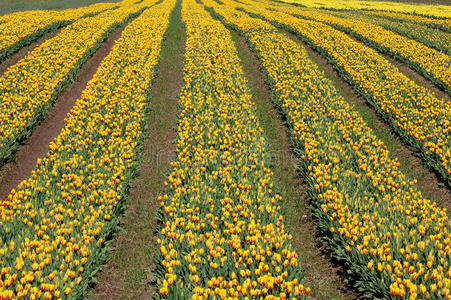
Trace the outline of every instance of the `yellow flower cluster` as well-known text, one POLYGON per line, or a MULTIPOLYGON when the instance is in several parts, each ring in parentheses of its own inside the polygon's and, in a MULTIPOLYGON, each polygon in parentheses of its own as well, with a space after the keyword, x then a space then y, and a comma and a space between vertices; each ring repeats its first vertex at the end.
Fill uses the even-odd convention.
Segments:
POLYGON ((47 32, 71 23, 80 18, 98 13, 112 8, 118 4, 106 3, 100 3, 89 6, 76 9, 69 9, 61 11, 50 11, 44 10, 20 12, 4 16, 0 18, 0 62, 12 54, 24 46, 32 42, 47 32))
POLYGON ((40 119, 44 117, 61 92, 92 53, 96 51, 108 34, 144 8, 143 4, 137 5, 128 5, 117 9, 104 12, 92 17, 80 19, 62 30, 57 36, 44 42, 23 59, 8 69, 0 79, 0 163, 7 159, 15 150, 19 142, 30 135, 31 131, 40 119))
MULTIPOLYGON (((220 5, 212 0, 202 0, 211 7, 229 24, 241 32, 259 57, 261 65, 268 78, 274 100, 286 116, 295 149, 300 153, 302 170, 308 183, 318 226, 331 245, 331 249, 338 259, 344 261, 358 289, 369 298, 388 298, 394 296, 407 299, 426 298, 449 298, 451 283, 451 246, 450 223, 445 210, 421 196, 413 182, 409 182, 399 170, 397 160, 390 160, 386 146, 373 134, 356 111, 338 95, 331 81, 327 79, 309 59, 306 51, 295 42, 268 23, 232 8, 240 5, 231 0, 220 0, 226 4, 220 5)), ((254 11, 254 3, 245 10, 254 11)))
POLYGON ((351 9, 366 10, 378 10, 382 11, 403 13, 410 14, 416 14, 447 18, 451 15, 451 6, 447 5, 437 5, 435 4, 431 5, 420 3, 402 3, 391 1, 379 1, 357 0, 282 0, 283 2, 300 4, 308 7, 325 8, 336 10, 347 10, 351 9))
POLYGON ((158 266, 160 298, 175 299, 267 299, 302 299, 311 290, 302 285, 302 274, 298 265, 298 255, 293 249, 290 241, 292 237, 284 229, 284 221, 280 211, 281 197, 277 194, 269 164, 265 138, 256 116, 255 108, 230 34, 222 24, 214 19, 194 0, 183 0, 182 5, 182 19, 186 26, 187 33, 184 66, 184 85, 180 94, 181 111, 179 118, 177 157, 167 181, 168 193, 158 198, 161 202, 158 266))
POLYGON ((449 55, 451 54, 451 34, 450 34, 439 29, 431 28, 425 25, 410 22, 401 20, 396 20, 385 17, 380 17, 372 14, 356 12, 348 13, 336 12, 332 12, 333 15, 341 17, 349 17, 354 18, 384 27, 384 28, 420 42, 426 45, 449 55))
POLYGON ((371 12, 361 12, 367 15, 378 16, 389 19, 397 21, 404 21, 416 24, 422 24, 427 26, 431 28, 436 28, 451 33, 451 19, 449 19, 449 13, 447 19, 442 19, 432 18, 424 16, 419 16, 407 14, 398 13, 394 12, 373 11, 371 12))
POLYGON ((59 14, 64 15, 69 14, 79 18, 87 15, 99 13, 99 12, 121 5, 122 2, 131 1, 129 0, 124 0, 119 3, 97 3, 87 6, 76 8, 72 8, 61 10, 33 10, 19 11, 4 15, 0 16, 0 23, 16 22, 19 25, 18 20, 24 21, 28 18, 33 18, 40 17, 44 15, 59 14))
POLYGON ((400 59, 432 81, 437 86, 451 94, 451 58, 449 55, 428 47, 421 43, 398 34, 377 25, 357 19, 337 17, 327 13, 323 13, 318 10, 288 7, 277 7, 277 11, 282 11, 288 14, 294 15, 313 20, 322 22, 343 31, 347 32, 382 52, 387 53, 400 59))
MULTIPOLYGON (((65 298, 80 299, 93 273, 105 257, 104 239, 118 222, 118 214, 123 208, 122 200, 130 183, 136 161, 137 146, 142 139, 149 91, 159 58, 163 36, 169 21, 169 14, 176 1, 170 0, 144 11, 142 15, 127 26, 109 54, 105 59, 68 116, 66 125, 60 134, 49 146, 49 150, 45 157, 37 161, 37 166, 29 178, 23 181, 0 205, 0 299, 60 299, 65 298)), ((143 5, 152 5, 152 1, 143 1, 143 5)))
POLYGON ((383 57, 375 51, 360 43, 355 41, 345 34, 325 24, 311 20, 298 19, 286 13, 265 9, 271 6, 256 1, 245 1, 251 5, 239 4, 251 12, 261 15, 270 20, 279 24, 294 32, 331 61, 341 74, 343 78, 352 84, 355 88, 388 122, 399 135, 408 143, 413 146, 426 163, 440 173, 444 180, 451 185, 451 142, 450 138, 451 128, 451 103, 435 97, 431 91, 415 83, 403 74, 383 57))

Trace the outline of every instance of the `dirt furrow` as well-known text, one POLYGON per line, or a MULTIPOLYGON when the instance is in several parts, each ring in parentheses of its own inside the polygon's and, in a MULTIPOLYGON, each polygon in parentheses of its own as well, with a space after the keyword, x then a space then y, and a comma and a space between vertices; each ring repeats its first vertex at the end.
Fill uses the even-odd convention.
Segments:
MULTIPOLYGON (((65 118, 85 88, 89 80, 91 80, 103 59, 107 56, 116 41, 120 36, 125 25, 111 33, 94 55, 85 63, 75 77, 73 82, 67 86, 41 123, 35 128, 31 136, 19 148, 15 155, 14 161, 7 163, 0 168, 0 199, 5 199, 13 188, 14 188, 23 180, 27 178, 35 167, 37 159, 45 155, 48 150, 48 145, 54 138, 58 136, 65 123, 65 118)), ((45 39, 51 38, 46 36, 45 39)))

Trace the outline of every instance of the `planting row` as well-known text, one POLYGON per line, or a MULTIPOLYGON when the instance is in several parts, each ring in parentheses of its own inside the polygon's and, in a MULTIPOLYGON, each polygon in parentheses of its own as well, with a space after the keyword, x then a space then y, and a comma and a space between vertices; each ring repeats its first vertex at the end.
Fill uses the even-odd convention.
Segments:
MULTIPOLYGON (((8 69, 0 79, 0 164, 9 158, 17 148, 19 143, 28 137, 35 126, 46 114, 65 87, 74 77, 85 61, 96 51, 111 32, 139 13, 145 7, 144 3, 136 5, 125 5, 118 9, 106 11, 95 16, 81 19, 62 30, 57 36, 44 42, 23 59, 8 69)), ((153 3, 149 1, 145 3, 153 3)))
POLYGON ((431 91, 423 87, 419 86, 409 79, 377 52, 360 43, 353 40, 344 33, 319 22, 297 18, 285 13, 265 9, 267 5, 251 1, 245 1, 251 5, 237 4, 237 6, 245 7, 247 11, 257 14, 294 33, 329 60, 339 72, 341 76, 353 86, 393 128, 423 159, 429 166, 437 171, 448 185, 451 185, 451 152, 450 145, 451 103, 435 97, 431 91))
POLYGON ((255 108, 230 34, 220 22, 216 21, 194 0, 184 0, 182 4, 182 19, 186 26, 186 50, 184 62, 184 85, 180 94, 181 111, 179 117, 177 156, 167 183, 167 193, 159 198, 161 202, 160 221, 160 235, 158 242, 157 272, 160 297, 169 299, 236 298, 246 298, 284 299, 293 297, 300 299, 310 290, 302 285, 303 276, 298 265, 298 256, 291 244, 291 236, 284 229, 284 221, 280 211, 281 198, 277 193, 272 179, 265 139, 257 118, 255 108))
MULTIPOLYGON (((24 180, 0 205, 0 299, 20 298, 37 299, 69 298, 80 299, 91 278, 105 257, 106 248, 103 241, 118 223, 118 214, 123 208, 123 199, 128 189, 136 163, 136 156, 142 140, 149 92, 158 63, 163 36, 169 20, 169 14, 175 3, 171 0, 145 10, 143 14, 127 26, 68 116, 66 125, 60 134, 50 145, 46 156, 38 160, 36 168, 28 179, 24 180)), ((142 5, 151 5, 152 1, 143 1, 142 5)))
POLYGON ((451 34, 434 28, 426 27, 428 26, 405 21, 397 21, 384 17, 380 17, 372 15, 366 15, 361 13, 355 12, 350 13, 334 12, 333 15, 344 18, 349 17, 355 18, 367 22, 384 27, 384 28, 420 42, 430 47, 449 55, 451 54, 451 34))
POLYGON ((231 0, 222 0, 226 5, 220 5, 212 0, 203 0, 228 24, 239 31, 246 39, 259 58, 272 92, 273 99, 286 117, 295 151, 300 157, 300 170, 306 179, 314 213, 317 219, 317 224, 335 257, 346 264, 348 276, 358 289, 369 298, 424 298, 433 299, 450 297, 451 275, 450 270, 450 223, 445 210, 422 196, 413 182, 409 182, 399 170, 397 160, 390 160, 386 146, 375 136, 352 106, 348 105, 316 65, 310 61, 305 50, 270 24, 233 8, 238 3, 231 0))
POLYGON ((284 8, 277 7, 278 11, 308 19, 322 22, 342 31, 346 32, 381 52, 386 53, 401 60, 424 76, 429 79, 436 85, 451 95, 451 58, 449 55, 428 47, 424 44, 395 33, 380 26, 371 23, 356 19, 337 17, 327 13, 323 13, 318 10, 314 10, 288 7, 284 8))
POLYGON ((23 47, 29 44, 47 32, 51 31, 69 24, 80 18, 93 15, 103 11, 111 9, 118 4, 102 3, 76 9, 69 9, 61 11, 33 11, 16 13, 4 16, 0 19, 4 22, 0 24, 0 62, 23 47))
POLYGON ((377 16, 397 21, 407 22, 415 24, 421 24, 429 27, 439 29, 451 33, 451 20, 448 15, 448 19, 440 19, 424 16, 413 15, 393 12, 373 11, 368 12, 360 12, 367 16, 377 16))
POLYGON ((428 4, 424 3, 418 5, 415 3, 403 3, 392 1, 376 1, 354 0, 326 0, 328 1, 320 0, 281 0, 281 1, 307 7, 316 8, 325 8, 329 10, 340 10, 349 11, 350 9, 355 10, 369 11, 369 13, 378 12, 388 13, 395 12, 396 15, 416 17, 421 16, 426 19, 443 19, 448 18, 448 22, 450 21, 451 9, 449 5, 428 4))

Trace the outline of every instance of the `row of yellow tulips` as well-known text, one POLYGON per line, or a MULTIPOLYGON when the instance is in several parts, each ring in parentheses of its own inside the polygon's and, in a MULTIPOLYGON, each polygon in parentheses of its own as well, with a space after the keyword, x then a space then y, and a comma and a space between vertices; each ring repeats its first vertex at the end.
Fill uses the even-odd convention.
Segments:
POLYGON ((406 14, 393 12, 373 11, 368 12, 360 12, 363 14, 370 16, 377 16, 397 21, 408 22, 415 24, 421 24, 433 28, 439 29, 446 32, 451 33, 451 18, 445 18, 447 19, 439 18, 441 19, 431 17, 406 14))
POLYGON ((246 7, 247 11, 260 15, 294 33, 329 60, 339 72, 344 79, 354 86, 354 87, 392 127, 423 159, 430 167, 436 170, 447 184, 451 186, 451 141, 449 137, 451 130, 451 103, 444 100, 436 98, 430 90, 418 85, 408 78, 387 60, 375 51, 360 43, 353 40, 345 34, 325 24, 311 20, 297 18, 285 13, 266 9, 271 6, 267 4, 246 0, 249 5, 237 3, 238 6, 246 7))
POLYGON ((117 9, 103 12, 95 16, 81 19, 65 28, 56 36, 46 41, 17 63, 9 68, 0 79, 0 164, 12 155, 21 141, 29 136, 36 125, 46 114, 66 85, 70 82, 86 60, 96 51, 111 32, 139 13, 144 7, 143 3, 136 5, 125 5, 117 9))
POLYGON ((300 170, 306 177, 317 223, 335 256, 346 264, 349 277, 360 291, 370 298, 406 297, 411 299, 420 298, 445 298, 450 296, 451 278, 450 251, 451 247, 450 224, 445 210, 423 197, 413 182, 409 182, 399 170, 397 161, 389 158, 387 148, 370 130, 356 111, 339 96, 333 85, 310 59, 302 47, 268 23, 233 8, 238 3, 231 0, 220 0, 226 4, 221 6, 213 0, 202 0, 209 6, 228 24, 239 31, 259 57, 262 68, 270 85, 274 101, 281 109, 287 120, 294 148, 301 159, 300 170))
POLYGON ((451 95, 451 56, 431 48, 421 43, 401 35, 395 33, 380 26, 364 21, 352 18, 334 16, 334 15, 316 10, 302 8, 284 7, 275 7, 278 11, 308 19, 322 22, 347 33, 381 52, 401 60, 424 76, 429 79, 436 85, 451 95))
MULTIPOLYGON (((101 7, 104 7, 104 9, 108 9, 112 3, 96 3, 89 6, 82 7, 76 8, 71 8, 63 10, 48 10, 44 9, 40 10, 39 9, 35 10, 23 10, 10 13, 1 15, 0 18, 0 24, 4 23, 13 22, 17 22, 18 19, 23 21, 29 18, 33 18, 37 17, 54 12, 65 12, 74 11, 79 10, 77 11, 98 10, 102 10, 101 7)), ((0 13, 2 13, 5 11, 1 11, 0 13)))
POLYGON ((10 14, 0 18, 0 62, 19 50, 37 39, 46 33, 69 24, 80 18, 94 15, 103 11, 114 8, 118 4, 106 3, 93 4, 93 5, 76 9, 69 9, 61 11, 49 11, 45 10, 39 11, 29 11, 10 14))
POLYGON ((383 1, 353 0, 281 0, 282 2, 291 3, 307 7, 318 8, 325 8, 329 10, 342 10, 347 11, 351 9, 354 10, 359 10, 375 12, 395 12, 399 15, 424 16, 429 19, 438 19, 449 18, 451 14, 451 7, 448 5, 440 5, 435 3, 431 4, 421 3, 401 3, 397 1, 383 1))
MULTIPOLYGON (((0 24, 5 23, 11 23, 20 24, 30 19, 37 18, 41 18, 44 16, 66 16, 70 16, 73 18, 80 18, 87 15, 96 14, 102 11, 116 7, 120 6, 124 3, 138 2, 139 0, 122 0, 118 2, 102 2, 96 3, 86 6, 75 8, 69 8, 61 10, 57 9, 44 9, 28 10, 18 11, 6 14, 0 16, 0 24)), ((26 24, 22 24, 24 26, 29 26, 26 24)))
MULTIPOLYGON (((0 299, 59 299, 63 298, 80 299, 93 276, 106 254, 104 239, 118 223, 118 214, 123 208, 123 199, 128 189, 136 163, 136 155, 142 142, 149 91, 156 72, 163 37, 174 1, 170 0, 145 10, 142 15, 127 26, 109 54, 105 59, 68 116, 66 125, 60 134, 50 145, 46 156, 38 160, 36 168, 28 179, 24 180, 0 205, 0 299)), ((143 1, 142 5, 151 5, 152 1, 143 1)))
POLYGON ((342 13, 344 12, 332 12, 333 15, 344 18, 349 17, 354 18, 377 25, 384 27, 386 29, 415 40, 444 53, 450 55, 451 53, 451 34, 435 28, 431 28, 425 25, 400 20, 398 21, 384 17, 381 17, 369 14, 365 14, 358 12, 342 13))
POLYGON ((277 194, 269 164, 265 138, 256 116, 255 108, 230 33, 194 0, 183 0, 182 5, 182 19, 186 26, 186 50, 184 62, 184 85, 180 94, 181 111, 179 117, 177 156, 167 183, 167 193, 161 197, 160 232, 157 265, 157 270, 160 298, 175 299, 271 299, 302 298, 310 291, 301 284, 303 276, 298 265, 298 255, 293 249, 290 241, 292 237, 284 230, 284 221, 280 211, 281 197, 277 194))

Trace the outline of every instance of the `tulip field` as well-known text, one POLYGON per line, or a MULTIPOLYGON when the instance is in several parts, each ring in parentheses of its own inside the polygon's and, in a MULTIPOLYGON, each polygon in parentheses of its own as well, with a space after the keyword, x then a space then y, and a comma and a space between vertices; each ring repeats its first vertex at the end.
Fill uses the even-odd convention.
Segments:
POLYGON ((342 1, 204 0, 123 0, 65 9, 15 11, 0 16, 0 299, 144 299, 451 299, 451 239, 449 211, 451 196, 451 6, 352 0, 347 7, 342 1), (304 199, 285 199, 283 177, 274 163, 274 141, 266 131, 270 123, 259 107, 263 101, 279 113, 273 116, 287 138, 287 145, 304 199), (80 89, 64 118, 64 126, 53 128, 52 140, 27 170, 27 156, 40 142, 40 129, 58 115, 58 105, 74 85, 80 89), (156 192, 142 193, 150 219, 124 218, 136 209, 131 196, 138 181, 143 172, 153 172, 163 179, 156 192), (125 263, 136 258, 119 251, 121 239, 126 241, 131 230, 149 229, 152 234, 144 239, 148 259, 136 264, 125 263), (415 159, 399 159, 377 132, 367 114, 363 114, 342 90, 349 89, 384 126, 383 130, 415 159), (153 134, 164 129, 152 114, 159 114, 175 132, 164 154, 147 150, 153 134), (323 272, 317 262, 305 263, 307 243, 312 245, 330 268, 342 270, 339 275, 323 272), (288 214, 304 216, 312 227, 311 242, 297 239, 301 225, 291 222, 288 214), (161 115, 165 100, 155 94, 155 86, 176 98, 178 111, 161 115), (337 276, 332 294, 321 291, 321 277, 337 276), (434 180, 428 186, 409 169, 418 169, 434 180), (163 68, 179 64, 179 82, 163 68), (289 200, 305 203, 288 212, 285 203, 289 200), (262 94, 255 93, 257 76, 262 77, 262 94), (112 280, 114 272, 136 276, 112 280), (243 57, 250 59, 257 75, 251 72, 243 57), (162 157, 169 156, 166 169, 159 165, 162 157), (124 284, 124 280, 139 281, 133 288, 124 284), (159 162, 141 169, 146 160, 159 162), (142 229, 135 228, 126 222, 139 222, 142 229), (138 264, 140 270, 127 270, 138 264))

